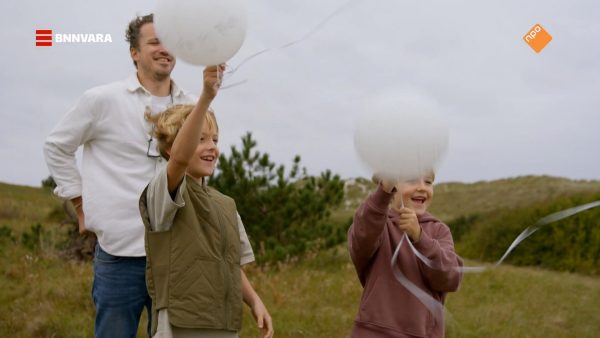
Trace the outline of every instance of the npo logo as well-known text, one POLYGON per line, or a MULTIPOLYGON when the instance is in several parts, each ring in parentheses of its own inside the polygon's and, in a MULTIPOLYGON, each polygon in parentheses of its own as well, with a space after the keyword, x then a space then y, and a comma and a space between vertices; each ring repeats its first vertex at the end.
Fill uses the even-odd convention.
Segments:
POLYGON ((53 46, 53 42, 56 43, 79 43, 77 44, 86 43, 112 43, 112 38, 110 34, 102 34, 94 33, 96 34, 86 33, 85 34, 79 33, 74 34, 72 33, 64 34, 66 33, 53 33, 53 29, 36 29, 36 46, 41 47, 48 47, 53 46))
POLYGON ((541 25, 537 24, 533 26, 527 34, 523 36, 524 41, 537 53, 539 53, 552 39, 552 37, 541 25))

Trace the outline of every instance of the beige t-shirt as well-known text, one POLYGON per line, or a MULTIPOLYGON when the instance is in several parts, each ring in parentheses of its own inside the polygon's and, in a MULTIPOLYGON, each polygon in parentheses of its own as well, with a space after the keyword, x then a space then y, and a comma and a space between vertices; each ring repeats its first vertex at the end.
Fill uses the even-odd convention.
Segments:
MULTIPOLYGON (((186 179, 193 179, 185 176, 181 183, 173 200, 168 192, 166 164, 156 172, 156 174, 149 184, 147 192, 147 207, 150 223, 153 231, 165 231, 169 230, 173 223, 177 210, 185 206, 183 198, 183 192, 186 188, 186 179)), ((167 309, 161 309, 158 315, 158 325, 157 332, 153 338, 237 338, 238 336, 236 332, 221 330, 177 328, 170 325, 168 315, 167 309)), ((241 265, 245 265, 255 260, 254 255, 243 224, 240 216, 238 213, 238 225, 240 237, 241 253, 241 265)))

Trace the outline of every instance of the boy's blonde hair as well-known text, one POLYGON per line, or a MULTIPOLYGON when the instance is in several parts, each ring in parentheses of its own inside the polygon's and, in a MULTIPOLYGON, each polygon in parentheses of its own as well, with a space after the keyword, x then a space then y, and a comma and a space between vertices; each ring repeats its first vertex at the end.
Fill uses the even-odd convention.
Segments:
MULTIPOLYGON (((195 106, 191 104, 179 104, 171 107, 160 113, 152 116, 149 111, 145 111, 145 119, 153 124, 152 136, 157 139, 159 151, 164 158, 168 160, 169 156, 167 150, 171 148, 178 132, 182 126, 185 120, 195 106)), ((209 130, 218 133, 218 125, 213 111, 210 109, 207 111, 205 123, 207 123, 209 130)))

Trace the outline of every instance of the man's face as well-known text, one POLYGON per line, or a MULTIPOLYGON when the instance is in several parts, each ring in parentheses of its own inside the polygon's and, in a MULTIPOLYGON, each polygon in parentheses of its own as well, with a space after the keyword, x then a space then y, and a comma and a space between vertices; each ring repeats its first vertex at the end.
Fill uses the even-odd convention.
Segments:
POLYGON ((139 45, 138 49, 134 48, 130 50, 132 59, 137 62, 137 67, 138 71, 152 78, 159 80, 169 77, 176 63, 175 57, 168 53, 161 44, 155 32, 153 23, 146 23, 140 28, 139 45))

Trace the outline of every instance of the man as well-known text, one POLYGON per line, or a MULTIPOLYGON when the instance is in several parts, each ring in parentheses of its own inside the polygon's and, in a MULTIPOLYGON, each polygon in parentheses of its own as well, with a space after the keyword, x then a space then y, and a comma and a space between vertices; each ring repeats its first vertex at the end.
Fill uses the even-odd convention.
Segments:
POLYGON ((145 112, 157 113, 174 104, 194 103, 196 98, 181 89, 171 80, 170 75, 175 65, 175 58, 164 49, 155 33, 152 14, 134 19, 128 26, 126 37, 130 45, 130 54, 138 72, 125 80, 93 88, 85 92, 76 105, 69 111, 47 138, 44 149, 46 161, 52 176, 57 184, 55 192, 61 198, 71 200, 78 213, 79 229, 82 234, 88 232, 94 233, 98 240, 94 260, 94 278, 92 294, 96 308, 95 337, 135 337, 140 317, 144 307, 150 312, 151 301, 146 290, 145 277, 144 227, 138 208, 139 196, 154 174, 158 167, 164 164, 156 148, 156 143, 151 136, 151 127, 144 117, 145 112), (83 155, 81 175, 76 165, 75 151, 83 144, 83 155))

